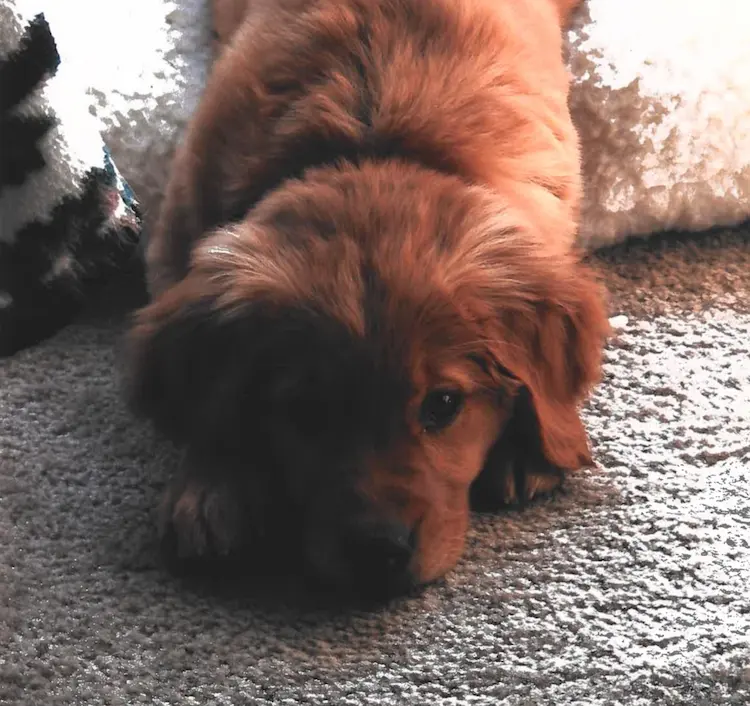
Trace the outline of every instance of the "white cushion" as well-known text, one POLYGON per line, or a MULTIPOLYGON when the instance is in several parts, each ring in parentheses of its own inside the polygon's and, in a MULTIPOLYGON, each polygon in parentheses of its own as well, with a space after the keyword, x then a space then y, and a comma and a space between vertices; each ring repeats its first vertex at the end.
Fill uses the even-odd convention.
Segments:
POLYGON ((581 136, 586 190, 582 214, 581 241, 588 246, 608 245, 630 235, 671 229, 701 230, 720 225, 732 225, 750 217, 750 1, 741 0, 589 0, 570 33, 570 63, 574 78, 570 104, 581 136))

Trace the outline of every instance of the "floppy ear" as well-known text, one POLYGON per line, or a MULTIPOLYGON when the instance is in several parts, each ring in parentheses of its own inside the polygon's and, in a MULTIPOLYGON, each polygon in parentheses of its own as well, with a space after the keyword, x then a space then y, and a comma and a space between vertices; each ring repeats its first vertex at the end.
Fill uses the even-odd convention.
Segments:
POLYGON ((153 421, 158 428, 177 442, 228 444, 228 439, 247 440, 247 434, 269 426, 269 404, 276 395, 280 375, 300 367, 323 349, 335 348, 328 339, 341 335, 346 326, 356 326, 357 312, 348 306, 357 290, 358 251, 353 241, 342 239, 333 243, 316 238, 289 237, 270 226, 248 220, 210 232, 192 249, 190 266, 185 277, 156 294, 153 302, 139 312, 128 338, 126 386, 133 410, 153 421))
POLYGON ((250 333, 252 322, 249 311, 238 310, 230 313, 223 310, 214 294, 202 291, 196 278, 189 276, 161 293, 152 303, 138 311, 126 342, 125 379, 127 400, 136 414, 150 419, 161 432, 176 442, 184 442, 198 435, 203 440, 219 432, 217 425, 227 423, 226 408, 231 407, 251 356, 250 333))
POLYGON ((577 408, 599 378, 603 345, 609 329, 602 288, 585 265, 562 260, 539 279, 538 296, 529 296, 515 307, 508 300, 492 326, 490 354, 499 368, 519 383, 519 391, 514 400, 510 419, 488 457, 485 467, 472 490, 473 504, 489 506, 530 499, 536 492, 550 490, 560 484, 563 470, 573 470, 593 464, 586 431, 577 408))
POLYGON ((603 291, 588 268, 580 264, 575 266, 573 273, 564 279, 548 282, 552 287, 551 298, 534 303, 532 310, 507 312, 501 323, 501 335, 493 347, 496 360, 511 372, 528 391, 527 401, 533 408, 543 452, 548 461, 561 468, 575 469, 592 463, 586 432, 578 412, 578 406, 599 379, 603 346, 609 327, 604 304, 603 291))
POLYGON ((186 276, 157 294, 151 303, 136 313, 135 320, 126 340, 125 369, 126 396, 134 412, 151 420, 160 431, 178 443, 188 441, 192 444, 220 444, 226 451, 232 440, 247 441, 247 435, 265 419, 264 396, 268 394, 269 373, 283 365, 284 357, 294 354, 295 348, 288 343, 310 319, 294 304, 295 298, 288 281, 294 281, 294 275, 282 262, 296 262, 290 258, 269 258, 263 248, 271 247, 259 233, 247 231, 245 238, 235 237, 234 230, 224 229, 207 236, 193 252, 192 265, 186 276))

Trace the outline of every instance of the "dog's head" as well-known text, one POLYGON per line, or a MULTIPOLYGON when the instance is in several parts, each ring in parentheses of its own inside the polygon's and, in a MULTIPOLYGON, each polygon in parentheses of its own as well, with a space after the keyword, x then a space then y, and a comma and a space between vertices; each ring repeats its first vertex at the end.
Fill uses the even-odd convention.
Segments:
POLYGON ((396 163, 314 171, 267 197, 243 222, 216 230, 195 249, 191 273, 140 312, 131 336, 131 390, 135 406, 170 436, 220 465, 226 462, 238 473, 265 475, 271 489, 266 507, 285 518, 318 573, 341 584, 388 584, 404 580, 431 581, 453 567, 463 549, 469 514, 469 490, 513 412, 520 389, 535 408, 535 442, 552 465, 574 469, 590 461, 587 439, 575 406, 597 376, 606 322, 598 288, 588 271, 567 253, 555 253, 519 213, 496 203, 496 197, 456 179, 396 163))

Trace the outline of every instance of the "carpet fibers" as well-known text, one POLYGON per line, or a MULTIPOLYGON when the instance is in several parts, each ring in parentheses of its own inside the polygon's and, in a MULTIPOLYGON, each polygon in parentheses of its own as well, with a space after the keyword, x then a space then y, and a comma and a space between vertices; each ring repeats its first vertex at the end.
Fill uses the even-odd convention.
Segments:
POLYGON ((597 256, 612 294, 612 313, 628 318, 608 349, 605 380, 585 411, 600 468, 571 477, 567 493, 523 512, 476 519, 465 558, 446 581, 417 596, 378 610, 327 608, 291 591, 255 591, 251 582, 189 582, 161 569, 154 547, 153 509, 175 453, 122 411, 114 370, 121 319, 105 306, 46 343, 0 364, 0 703, 15 706, 66 704, 480 704, 746 704, 750 698, 750 235, 738 232, 685 238, 670 236, 622 246, 597 256))

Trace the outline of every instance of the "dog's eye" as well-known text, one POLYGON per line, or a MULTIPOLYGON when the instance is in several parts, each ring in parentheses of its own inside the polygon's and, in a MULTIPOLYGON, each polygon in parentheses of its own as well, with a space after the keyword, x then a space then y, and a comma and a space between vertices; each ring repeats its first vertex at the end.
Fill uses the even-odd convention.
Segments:
POLYGON ((420 423, 425 431, 433 433, 441 431, 451 425, 457 417, 464 403, 464 395, 458 390, 438 389, 430 392, 425 396, 420 409, 420 423))

